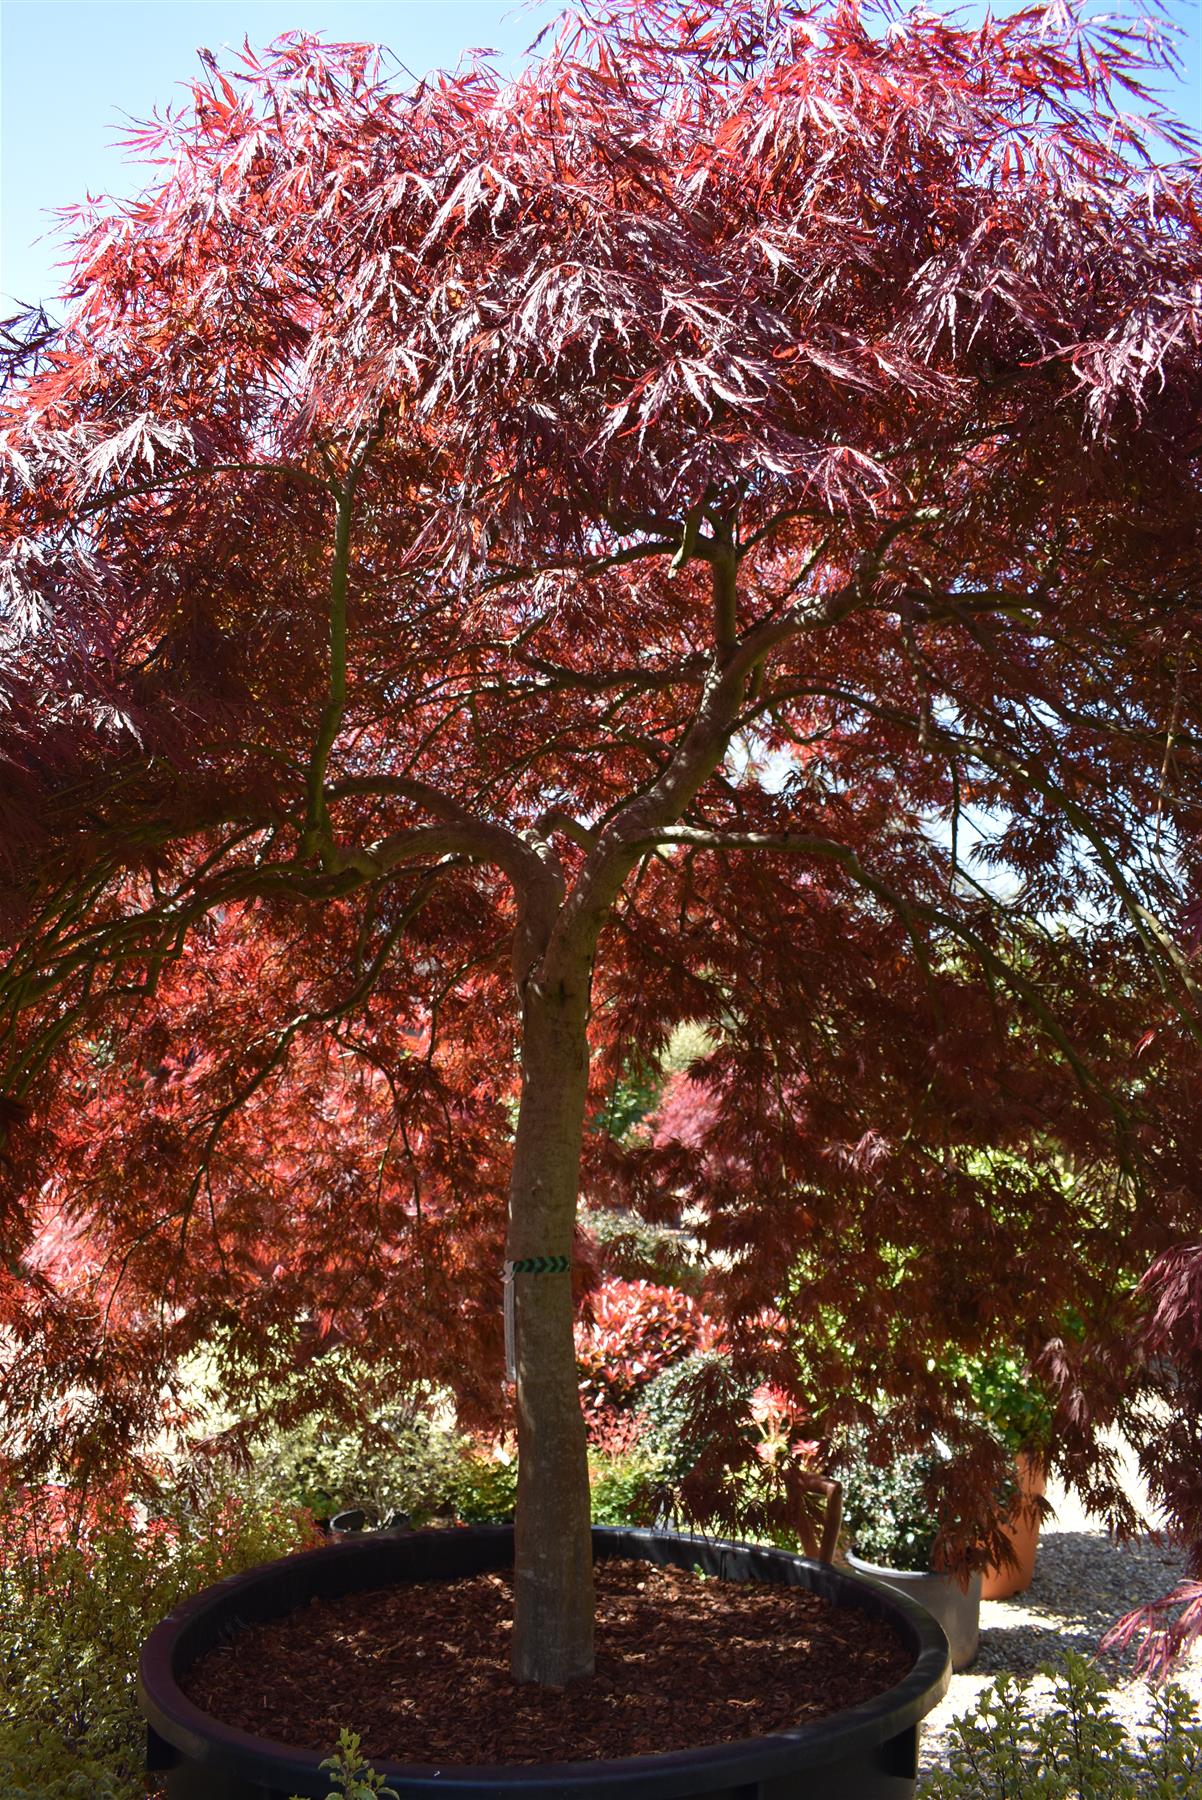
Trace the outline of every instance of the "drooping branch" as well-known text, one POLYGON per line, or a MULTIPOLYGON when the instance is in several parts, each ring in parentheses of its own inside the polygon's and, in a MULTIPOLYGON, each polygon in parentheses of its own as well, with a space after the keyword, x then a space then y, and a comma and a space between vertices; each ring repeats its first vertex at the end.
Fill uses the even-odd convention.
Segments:
MULTIPOLYGON (((331 1025, 345 1018, 373 992, 393 950, 432 896, 443 869, 436 868, 423 874, 389 925, 366 968, 362 970, 346 992, 327 1008, 308 1008, 287 1021, 264 1058, 237 1087, 232 1095, 211 1113, 186 1191, 175 1211, 159 1215, 128 1243, 117 1265, 102 1264, 98 1276, 110 1286, 103 1321, 105 1333, 131 1262, 142 1244, 165 1225, 178 1223, 178 1260, 186 1256, 189 1225, 224 1131, 271 1077, 284 1068, 291 1047, 300 1033, 316 1025, 331 1025)), ((240 1046, 236 1060, 242 1061, 246 1051, 240 1046)))
POLYGON ((118 490, 111 490, 76 503, 71 510, 73 519, 82 520, 113 511, 130 501, 190 483, 204 482, 216 475, 231 473, 280 476, 315 489, 328 500, 330 493, 330 481, 302 465, 280 462, 221 459, 147 479, 118 490))
MULTIPOLYGON (((803 689, 805 699, 836 698, 865 713, 904 727, 930 753, 944 753, 953 765, 958 761, 972 763, 1011 778, 1021 790, 1037 793, 1053 803, 1075 832, 1090 845, 1103 869, 1118 902, 1134 926, 1163 987, 1174 977, 1193 1004, 1182 1016, 1188 1030, 1202 1042, 1202 1016, 1196 1007, 1201 991, 1189 962, 1163 923, 1136 890, 1132 874, 1085 804, 1055 777, 1045 760, 1031 753, 1021 754, 1001 743, 991 743, 978 732, 955 729, 947 723, 934 724, 878 698, 827 683, 803 689)), ((1140 732, 1124 731, 1123 735, 1159 743, 1159 732, 1144 727, 1140 732)), ((757 710, 766 711, 782 702, 779 694, 764 698, 757 710)), ((1015 731, 1001 720, 997 721, 1006 738, 1014 739, 1015 731)), ((1081 721, 1096 729, 1098 720, 1081 721)))
POLYGON ((1098 1094, 1107 1105, 1124 1140, 1129 1133, 1130 1119, 1114 1093, 1097 1077, 1039 991, 1016 964, 999 955, 967 920, 916 894, 904 894, 870 866, 854 848, 830 839, 805 834, 708 831, 679 825, 650 833, 640 841, 643 851, 677 845, 689 848, 731 852, 744 851, 812 856, 836 863, 854 882, 898 914, 923 964, 930 969, 925 949, 919 947, 915 926, 919 919, 938 926, 972 951, 990 975, 1003 981, 1024 1001, 1068 1063, 1082 1088, 1098 1094))

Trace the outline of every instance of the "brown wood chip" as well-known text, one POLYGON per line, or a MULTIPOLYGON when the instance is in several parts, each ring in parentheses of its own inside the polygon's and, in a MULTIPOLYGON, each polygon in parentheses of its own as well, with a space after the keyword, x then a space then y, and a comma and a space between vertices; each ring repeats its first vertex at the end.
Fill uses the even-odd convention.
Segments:
POLYGON ((249 1627, 196 1664, 182 1684, 193 1701, 217 1718, 272 1739, 328 1753, 343 1725, 361 1734, 365 1755, 380 1762, 507 1764, 622 1757, 664 1752, 773 1733, 860 1703, 894 1684, 907 1673, 913 1658, 889 1625, 853 1608, 839 1608, 802 1588, 724 1582, 632 1560, 597 1565, 597 1673, 563 1691, 514 1685, 507 1665, 513 1598, 510 1572, 487 1573, 456 1581, 411 1583, 353 1593, 336 1601, 316 1600, 282 1619, 249 1627))

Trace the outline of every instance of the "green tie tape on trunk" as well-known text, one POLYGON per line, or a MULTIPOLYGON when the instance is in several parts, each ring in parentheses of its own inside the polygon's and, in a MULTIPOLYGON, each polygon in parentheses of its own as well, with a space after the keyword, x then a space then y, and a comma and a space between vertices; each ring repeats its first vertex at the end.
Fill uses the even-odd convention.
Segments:
POLYGON ((513 1279, 515 1274, 565 1273, 569 1271, 571 1259, 567 1256, 539 1256, 505 1261, 503 1270, 504 1288, 504 1326, 506 1378, 511 1385, 516 1381, 515 1317, 514 1308, 513 1279))

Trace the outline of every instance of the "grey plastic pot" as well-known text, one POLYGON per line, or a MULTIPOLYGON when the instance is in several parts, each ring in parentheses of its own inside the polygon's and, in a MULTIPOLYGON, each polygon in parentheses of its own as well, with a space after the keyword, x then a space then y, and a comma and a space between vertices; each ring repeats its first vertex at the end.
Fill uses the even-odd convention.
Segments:
MULTIPOLYGON (((498 1767, 383 1764, 381 1773, 402 1800, 675 1800, 914 1800, 919 1722, 944 1695, 950 1674, 946 1637, 926 1611, 853 1575, 788 1553, 666 1532, 594 1528, 594 1554, 700 1569, 720 1579, 805 1586, 835 1603, 888 1619, 911 1653, 911 1668, 895 1686, 856 1707, 764 1737, 632 1758, 498 1767)), ((346 1534, 326 1548, 284 1559, 227 1579, 186 1602, 154 1630, 142 1653, 138 1696, 148 1724, 148 1767, 163 1774, 169 1800, 319 1800, 330 1791, 319 1753, 255 1736, 202 1713, 179 1686, 196 1659, 252 1621, 277 1617, 319 1596, 330 1598, 394 1581, 449 1580, 513 1564, 513 1530, 507 1526, 464 1530, 346 1534)))
POLYGON ((970 1666, 976 1657, 979 1645, 979 1618, 982 1578, 979 1570, 971 1576, 967 1589, 962 1588, 955 1578, 930 1571, 901 1571, 867 1561, 849 1552, 847 1556, 848 1565, 855 1572, 885 1585, 925 1608, 943 1628, 949 1643, 953 1670, 959 1672, 970 1666))

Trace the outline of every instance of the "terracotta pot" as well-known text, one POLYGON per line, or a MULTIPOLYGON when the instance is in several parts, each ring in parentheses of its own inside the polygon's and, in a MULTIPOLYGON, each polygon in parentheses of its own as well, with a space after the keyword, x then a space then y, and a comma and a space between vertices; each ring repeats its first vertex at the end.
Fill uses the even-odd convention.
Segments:
POLYGON ((988 1600, 1006 1599, 1024 1591, 1029 1586, 1034 1574, 1040 1525, 1039 1514, 1030 1509, 1029 1502, 1043 1496, 1045 1489, 1045 1474, 1027 1456, 1020 1454, 1015 1461, 1019 1494, 1004 1533, 1014 1549, 1017 1565, 993 1565, 983 1571, 982 1598, 988 1600))
MULTIPOLYGON (((910 1600, 840 1570, 784 1552, 667 1532, 593 1528, 594 1555, 700 1569, 720 1579, 794 1584, 891 1622, 911 1653, 910 1671, 895 1686, 857 1706, 765 1736, 625 1759, 484 1767, 383 1764, 380 1772, 402 1800, 786 1800, 914 1800, 919 1722, 944 1696, 950 1676, 947 1639, 928 1613, 910 1600)), ((178 1685, 195 1659, 249 1621, 276 1617, 320 1596, 330 1598, 393 1581, 447 1580, 513 1564, 512 1527, 478 1527, 462 1531, 345 1533, 327 1548, 292 1556, 225 1580, 184 1603, 151 1634, 140 1660, 139 1699, 148 1723, 148 1767, 162 1773, 170 1800, 322 1800, 330 1791, 319 1753, 255 1736, 202 1713, 178 1685)))

